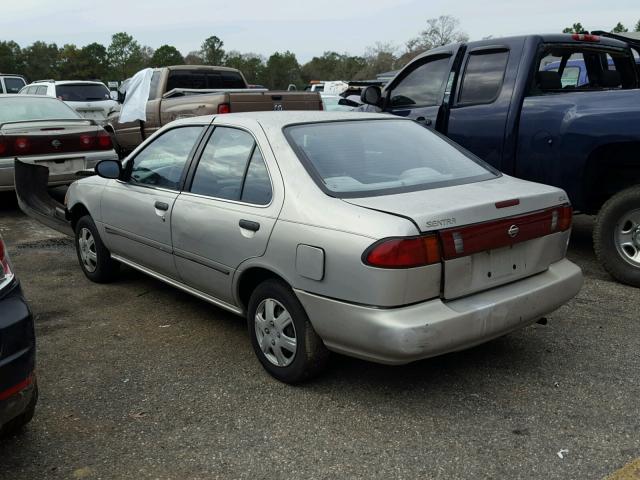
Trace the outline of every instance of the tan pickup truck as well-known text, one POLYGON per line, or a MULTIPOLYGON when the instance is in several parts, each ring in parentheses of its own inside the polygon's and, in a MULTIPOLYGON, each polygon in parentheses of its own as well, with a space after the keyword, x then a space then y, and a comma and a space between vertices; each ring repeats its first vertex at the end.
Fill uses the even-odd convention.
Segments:
POLYGON ((225 67, 185 65, 159 68, 154 69, 146 109, 146 121, 119 123, 120 107, 115 108, 108 116, 105 128, 112 136, 113 142, 119 154, 123 155, 131 151, 146 138, 162 126, 176 119, 195 116, 236 112, 279 110, 322 110, 322 100, 318 93, 304 92, 272 91, 250 88, 241 72, 235 69, 225 67))

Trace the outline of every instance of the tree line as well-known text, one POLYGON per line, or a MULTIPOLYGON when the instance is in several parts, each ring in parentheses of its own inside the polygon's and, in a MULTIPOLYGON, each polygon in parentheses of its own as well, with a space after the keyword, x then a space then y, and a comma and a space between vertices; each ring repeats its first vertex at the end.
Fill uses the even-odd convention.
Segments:
MULTIPOLYGON (((400 68, 417 55, 432 48, 454 42, 468 41, 468 35, 460 29, 460 21, 448 14, 426 20, 425 29, 399 47, 390 43, 378 43, 366 49, 362 56, 329 51, 303 64, 299 63, 295 54, 290 51, 276 52, 268 57, 254 53, 243 53, 235 50, 225 51, 223 40, 216 36, 211 36, 204 40, 199 49, 190 52, 185 56, 174 46, 166 44, 156 49, 141 44, 125 31, 113 35, 108 46, 95 42, 81 47, 71 44, 65 44, 59 48, 57 44, 38 41, 23 48, 14 41, 0 41, 0 72, 22 74, 32 81, 42 79, 95 79, 105 81, 121 81, 143 68, 181 64, 229 66, 241 70, 249 83, 263 85, 272 89, 283 89, 292 83, 300 87, 312 80, 361 80, 375 78, 376 74, 400 68)), ((581 23, 576 23, 571 27, 564 28, 564 33, 585 33, 581 23)), ((628 31, 622 23, 618 23, 611 32, 624 32, 628 31)), ((640 20, 634 29, 640 32, 640 20)))
MULTIPOLYGON (((584 28, 580 22, 576 22, 571 26, 563 29, 562 33, 586 33, 589 31, 584 28)), ((612 33, 625 33, 630 31, 623 23, 619 22, 609 31, 612 33)), ((640 20, 638 20, 633 30, 635 32, 640 32, 640 20)))

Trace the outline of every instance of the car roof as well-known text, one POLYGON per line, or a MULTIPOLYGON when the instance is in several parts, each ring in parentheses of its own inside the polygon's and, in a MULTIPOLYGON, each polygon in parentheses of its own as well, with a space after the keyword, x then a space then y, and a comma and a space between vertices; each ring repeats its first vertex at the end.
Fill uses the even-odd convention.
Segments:
POLYGON ((266 127, 270 127, 281 128, 290 125, 304 123, 312 123, 336 121, 361 120, 396 119, 401 119, 401 117, 388 114, 381 114, 349 111, 343 112, 313 111, 265 111, 261 112, 254 112, 232 113, 221 116, 216 116, 216 120, 220 120, 225 123, 230 123, 237 119, 241 119, 254 120, 266 127))
POLYGON ((46 101, 54 100, 57 101, 62 101, 58 99, 58 98, 50 96, 43 95, 29 94, 2 94, 4 95, 0 95, 0 99, 17 98, 31 98, 46 99, 46 101))
POLYGON ((49 84, 59 85, 72 84, 90 84, 105 85, 104 83, 99 81, 79 80, 37 80, 26 86, 49 84))

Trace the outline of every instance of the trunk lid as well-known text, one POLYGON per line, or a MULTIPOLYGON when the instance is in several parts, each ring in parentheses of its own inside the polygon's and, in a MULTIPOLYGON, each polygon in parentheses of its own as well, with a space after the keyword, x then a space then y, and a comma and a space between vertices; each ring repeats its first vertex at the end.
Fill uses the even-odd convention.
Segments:
POLYGON ((566 194, 557 188, 502 176, 494 180, 394 195, 348 199, 343 201, 359 206, 411 219, 418 227, 421 233, 437 232, 441 247, 444 278, 441 292, 445 299, 454 299, 511 282, 546 270, 550 264, 561 259, 565 255, 569 231, 559 229, 562 211, 559 206, 569 203, 566 194))

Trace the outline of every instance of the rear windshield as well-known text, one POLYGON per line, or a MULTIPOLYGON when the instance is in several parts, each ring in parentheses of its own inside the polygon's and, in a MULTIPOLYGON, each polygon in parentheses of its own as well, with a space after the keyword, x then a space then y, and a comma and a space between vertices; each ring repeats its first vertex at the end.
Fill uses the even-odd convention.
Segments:
POLYGON ((298 156, 318 185, 329 195, 341 197, 361 197, 405 192, 473 182, 494 178, 500 174, 474 156, 412 121, 391 119, 385 120, 345 121, 297 125, 285 128, 285 134, 298 156))
POLYGON ((76 119, 81 118, 74 110, 59 100, 49 97, 43 97, 38 98, 28 97, 18 97, 0 98, 0 123, 7 122, 34 120, 57 119, 76 119))
POLYGON ((184 89, 245 89, 247 86, 241 75, 237 72, 218 71, 190 70, 171 70, 169 76, 166 89, 167 92, 175 88, 184 89))
POLYGON ((56 85, 56 96, 65 101, 72 101, 85 102, 110 100, 110 92, 106 86, 99 84, 85 84, 80 83, 76 84, 70 84, 56 85))

